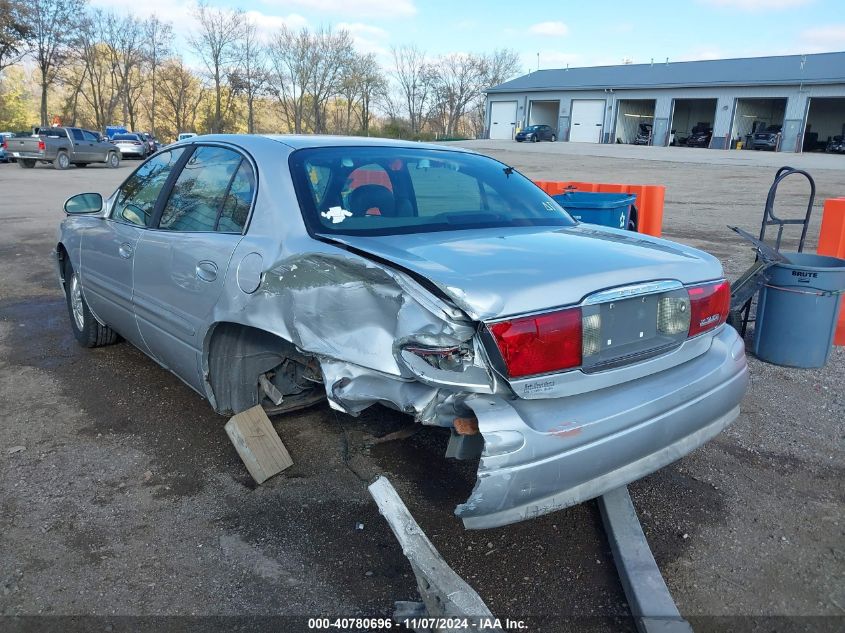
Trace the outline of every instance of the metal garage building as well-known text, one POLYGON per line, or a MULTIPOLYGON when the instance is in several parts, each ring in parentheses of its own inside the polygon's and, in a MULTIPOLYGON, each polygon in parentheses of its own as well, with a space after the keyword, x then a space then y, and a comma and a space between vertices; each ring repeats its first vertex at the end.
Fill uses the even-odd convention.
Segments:
POLYGON ((572 142, 611 143, 633 143, 642 122, 651 125, 650 145, 668 145, 689 135, 693 127, 702 124, 713 128, 710 148, 725 149, 745 141, 749 135, 770 125, 783 126, 777 148, 789 152, 821 148, 830 136, 845 134, 845 52, 768 57, 542 70, 522 76, 487 90, 487 136, 492 139, 511 139, 517 129, 533 124, 547 124, 555 128, 559 139, 572 142))

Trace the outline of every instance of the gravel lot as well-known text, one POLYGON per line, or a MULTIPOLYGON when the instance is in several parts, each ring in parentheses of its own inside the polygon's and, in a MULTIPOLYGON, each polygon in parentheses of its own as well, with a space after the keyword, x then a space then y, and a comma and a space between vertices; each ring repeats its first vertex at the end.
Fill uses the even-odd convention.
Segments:
MULTIPOLYGON (((355 419, 319 406, 274 421, 296 464, 281 475, 255 488, 222 429, 225 422, 188 388, 128 344, 86 351, 74 343, 50 254, 63 199, 79 191, 111 192, 135 165, 127 162, 117 170, 0 167, 0 417, 0 616, 97 615, 98 630, 139 629, 139 621, 116 616, 389 616, 393 601, 417 599, 413 573, 366 492, 366 485, 376 474, 387 474, 445 559, 474 586, 499 617, 527 618, 532 630, 633 631, 593 501, 522 525, 467 533, 451 513, 475 482, 472 465, 443 460, 446 437, 427 428, 407 440, 370 446, 369 441, 409 423, 396 413, 376 408, 355 419)), ((680 610, 698 630, 843 630, 845 605, 843 530, 843 442, 845 349, 837 347, 827 368, 805 372, 751 361, 752 385, 738 421, 706 447, 630 487, 646 533, 680 610)), ((767 189, 779 162, 812 169, 820 199, 845 195, 845 158, 666 148, 592 147, 561 143, 529 145, 483 141, 463 144, 505 161, 533 178, 666 184, 665 235, 717 254, 732 279, 751 263, 754 253, 724 226, 730 223, 757 232, 767 189)), ((73 628, 67 620, 20 620, 0 618, 0 629, 43 630, 73 628)), ((795 214, 806 202, 802 186, 783 186, 782 214, 795 214)), ((258 620, 281 631, 304 629, 304 620, 258 620)), ((153 620, 155 630, 184 629, 198 620, 153 620)), ((233 628, 232 621, 198 621, 209 628, 233 628)), ((809 234, 814 246, 821 209, 809 234)))

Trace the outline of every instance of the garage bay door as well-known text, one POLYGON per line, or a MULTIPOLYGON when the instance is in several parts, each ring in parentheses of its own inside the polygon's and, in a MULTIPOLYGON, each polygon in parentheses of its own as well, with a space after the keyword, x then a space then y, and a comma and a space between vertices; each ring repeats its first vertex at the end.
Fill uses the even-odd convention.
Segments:
POLYGON ((572 100, 570 142, 575 142, 601 143, 605 104, 605 100, 572 100))
POLYGON ((491 120, 489 138, 509 140, 513 138, 516 120, 516 111, 517 103, 514 101, 506 102, 491 102, 491 120))

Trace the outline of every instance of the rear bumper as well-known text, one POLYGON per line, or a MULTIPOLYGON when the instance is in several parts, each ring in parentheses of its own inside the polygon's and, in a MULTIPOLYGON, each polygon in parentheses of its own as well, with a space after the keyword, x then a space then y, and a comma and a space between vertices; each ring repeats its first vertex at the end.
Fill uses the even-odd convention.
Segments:
POLYGON ((53 160, 47 157, 46 152, 30 152, 12 151, 8 151, 8 155, 17 159, 23 159, 46 160, 53 160))
POLYGON ((146 153, 144 147, 122 147, 118 146, 119 153, 124 156, 130 155, 135 156, 144 156, 146 153))
POLYGON ((475 489, 467 502, 455 509, 468 529, 495 527, 528 519, 583 502, 642 477, 678 459, 710 440, 739 415, 739 405, 749 382, 743 342, 732 327, 724 326, 705 353, 672 369, 604 389, 565 398, 542 400, 507 400, 498 396, 474 395, 466 401, 477 415, 485 444, 475 489))

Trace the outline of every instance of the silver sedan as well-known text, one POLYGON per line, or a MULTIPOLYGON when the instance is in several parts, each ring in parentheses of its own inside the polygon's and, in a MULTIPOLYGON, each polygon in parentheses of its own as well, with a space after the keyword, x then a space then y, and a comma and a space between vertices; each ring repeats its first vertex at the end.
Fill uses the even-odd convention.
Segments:
POLYGON ((126 133, 122 134, 117 134, 112 138, 112 142, 117 146, 123 158, 130 157, 141 158, 145 158, 151 153, 148 145, 146 141, 141 135, 132 133, 126 133))
POLYGON ((195 137, 173 145, 144 162, 106 201, 98 194, 80 194, 67 201, 55 252, 74 333, 81 344, 92 348, 124 337, 205 397, 218 413, 229 415, 260 404, 272 413, 293 410, 326 398, 331 407, 353 416, 377 402, 451 433, 447 458, 480 459, 477 484, 469 499, 455 510, 468 528, 486 528, 527 519, 587 500, 659 469, 711 439, 736 418, 748 380, 743 341, 726 323, 730 292, 718 260, 706 253, 658 238, 576 222, 532 182, 507 165, 469 151, 398 141, 316 136, 217 136, 195 137))

